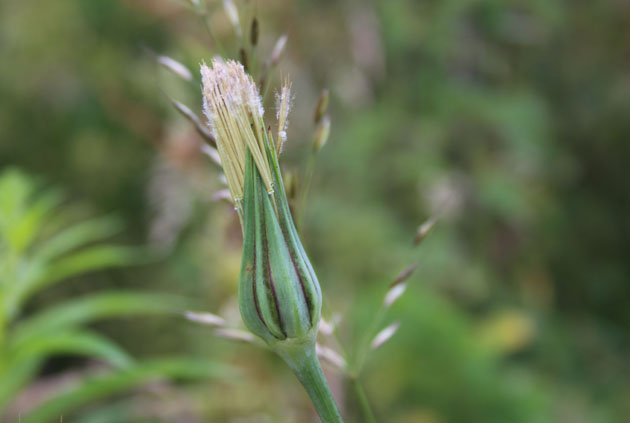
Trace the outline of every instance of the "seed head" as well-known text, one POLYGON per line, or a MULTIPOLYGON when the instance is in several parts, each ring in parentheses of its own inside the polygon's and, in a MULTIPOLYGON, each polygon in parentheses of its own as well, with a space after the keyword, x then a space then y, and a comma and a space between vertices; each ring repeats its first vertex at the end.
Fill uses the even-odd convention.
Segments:
MULTIPOLYGON (((321 292, 317 278, 300 240, 292 218, 279 166, 274 142, 263 121, 263 112, 257 88, 240 63, 218 59, 212 60, 212 66, 201 65, 205 114, 216 138, 217 147, 230 193, 238 211, 243 231, 243 252, 239 282, 239 308, 244 322, 249 329, 279 352, 285 348, 291 349, 296 345, 314 345, 321 312, 321 292)), ((280 95, 280 108, 278 115, 281 127, 285 129, 290 97, 289 83, 286 83, 280 95)))
POLYGON ((226 176, 232 199, 237 207, 243 197, 246 154, 246 148, 250 151, 268 192, 274 192, 269 160, 265 150, 263 109, 256 85, 240 63, 233 61, 224 62, 221 58, 214 58, 211 67, 201 64, 204 110, 210 129, 217 143, 217 147, 226 176))

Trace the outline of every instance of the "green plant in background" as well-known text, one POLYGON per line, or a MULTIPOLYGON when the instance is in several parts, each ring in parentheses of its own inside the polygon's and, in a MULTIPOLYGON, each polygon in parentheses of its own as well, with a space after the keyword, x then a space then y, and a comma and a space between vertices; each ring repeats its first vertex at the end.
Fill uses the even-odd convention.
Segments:
POLYGON ((26 411, 25 421, 44 422, 69 412, 85 404, 160 377, 185 377, 214 376, 219 374, 219 367, 194 360, 166 359, 137 362, 113 342, 85 326, 89 322, 103 318, 172 313, 185 306, 183 302, 171 296, 119 291, 103 291, 58 303, 42 309, 26 312, 25 307, 34 296, 74 276, 101 269, 124 266, 146 260, 145 254, 138 249, 105 242, 107 238, 119 231, 119 224, 112 218, 98 218, 74 223, 66 206, 61 205, 62 197, 58 191, 42 188, 19 170, 9 169, 0 174, 0 417, 10 402, 37 374, 46 359, 55 355, 81 355, 106 363, 113 370, 80 380, 68 388, 55 392, 39 404, 28 404, 29 410, 13 410, 21 415, 26 411))

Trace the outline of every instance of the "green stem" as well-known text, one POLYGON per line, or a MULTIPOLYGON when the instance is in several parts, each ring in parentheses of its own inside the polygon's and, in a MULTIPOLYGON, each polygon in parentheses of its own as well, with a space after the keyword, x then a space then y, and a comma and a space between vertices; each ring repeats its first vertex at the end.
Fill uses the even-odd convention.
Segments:
POLYGON ((370 405, 366 394, 361 384, 357 378, 351 378, 350 380, 358 401, 359 406, 363 415, 364 421, 367 423, 375 423, 376 421, 373 411, 370 405))
POLYGON ((304 387, 312 401, 323 423, 343 423, 342 419, 334 399, 324 375, 316 354, 314 343, 292 345, 288 348, 274 348, 276 351, 285 361, 293 371, 304 387))

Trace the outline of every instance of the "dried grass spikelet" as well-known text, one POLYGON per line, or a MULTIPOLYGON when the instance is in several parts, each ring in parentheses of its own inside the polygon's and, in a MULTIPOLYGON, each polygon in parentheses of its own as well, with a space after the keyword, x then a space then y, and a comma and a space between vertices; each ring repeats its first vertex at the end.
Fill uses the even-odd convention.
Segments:
POLYGON ((272 194, 274 189, 271 168, 265 149, 263 110, 260 97, 256 85, 240 63, 233 61, 224 61, 219 58, 214 58, 210 67, 203 63, 201 69, 204 109, 208 124, 216 141, 232 198, 237 209, 243 197, 246 159, 246 147, 250 151, 268 192, 272 194))
POLYGON ((288 117, 291 107, 292 100, 291 95, 291 82, 286 78, 282 87, 281 92, 276 94, 276 103, 278 127, 277 141, 276 150, 279 155, 281 153, 283 145, 287 138, 288 117))

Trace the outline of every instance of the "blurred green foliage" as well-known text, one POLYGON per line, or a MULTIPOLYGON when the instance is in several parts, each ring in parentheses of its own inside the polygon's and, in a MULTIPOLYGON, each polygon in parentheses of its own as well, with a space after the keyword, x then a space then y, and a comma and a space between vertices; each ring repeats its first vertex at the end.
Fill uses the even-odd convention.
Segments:
MULTIPOLYGON (((621 422, 629 415, 630 277, 628 250, 630 202, 628 180, 630 88, 630 6, 624 1, 417 0, 314 2, 281 0, 257 4, 260 29, 259 61, 263 61, 278 37, 288 31, 290 42, 278 69, 292 78, 295 99, 283 161, 287 169, 301 169, 310 149, 313 111, 321 88, 330 88, 331 136, 319 156, 301 231, 327 297, 327 310, 342 313, 340 332, 352 355, 396 273, 412 261, 420 262, 406 293, 384 319, 401 321, 400 331, 369 358, 361 377, 379 420, 391 422, 621 422), (417 226, 431 216, 439 216, 438 224, 418 249, 411 247, 417 226)), ((0 163, 19 167, 62 187, 101 214, 116 212, 128 229, 120 239, 135 245, 149 241, 165 258, 141 268, 94 274, 92 287, 132 290, 149 288, 198 298, 202 309, 218 312, 234 325, 240 322, 234 301, 240 257, 238 228, 228 206, 208 199, 219 186, 216 170, 197 153, 201 140, 163 96, 163 92, 200 111, 199 79, 187 84, 156 65, 151 51, 178 59, 196 73, 197 64, 217 51, 199 18, 182 1, 156 0, 62 0, 55 2, 2 2, 0 11, 0 143, 0 163)), ((202 354, 243 367, 243 377, 223 384, 191 384, 184 395, 206 419, 246 418, 276 421, 310 421, 311 411, 291 375, 269 355, 250 346, 236 345, 183 322, 147 319, 135 325, 98 325, 92 333, 104 332, 141 358, 155 352, 202 354)), ((237 57, 237 44, 219 1, 208 1, 209 20, 227 55, 237 57)), ((360 416, 354 397, 336 371, 328 373, 348 416, 360 416)), ((70 297, 87 279, 77 275, 71 284, 42 291, 61 301, 70 297)), ((76 359, 50 361, 47 372, 59 372, 77 365, 76 359)), ((127 409, 115 401, 100 410, 107 415, 125 415, 127 409)), ((252 2, 236 1, 246 23, 252 2)), ((265 100, 270 117, 273 104, 271 91, 265 100)), ((99 230, 107 231, 107 223, 96 221, 99 230)), ((48 304, 42 296, 32 306, 48 304)), ((186 402, 173 393, 172 402, 186 402)))
MULTIPOLYGON (((221 367, 175 359, 135 364, 131 357, 117 345, 100 334, 85 327, 91 321, 106 317, 136 316, 171 313, 183 309, 184 303, 171 296, 120 291, 96 291, 78 299, 73 299, 25 314, 25 307, 36 294, 77 275, 107 268, 123 266, 139 261, 144 255, 137 250, 113 244, 104 244, 102 240, 119 230, 117 222, 107 218, 95 219, 69 224, 71 213, 59 213, 61 197, 58 191, 50 190, 40 192, 36 183, 16 169, 8 169, 0 177, 0 303, 0 417, 11 400, 35 377, 47 358, 62 355, 85 356, 102 361, 117 370, 65 387, 59 386, 44 396, 40 405, 28 400, 26 410, 13 410, 14 414, 28 413, 25 418, 31 421, 50 421, 90 401, 96 400, 152 379, 186 375, 193 378, 220 374, 221 367)), ((5 418, 16 418, 10 413, 5 418)))

